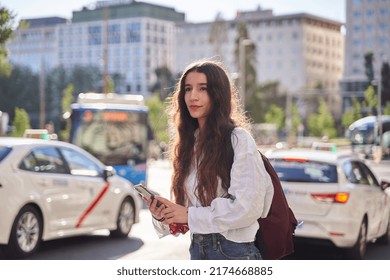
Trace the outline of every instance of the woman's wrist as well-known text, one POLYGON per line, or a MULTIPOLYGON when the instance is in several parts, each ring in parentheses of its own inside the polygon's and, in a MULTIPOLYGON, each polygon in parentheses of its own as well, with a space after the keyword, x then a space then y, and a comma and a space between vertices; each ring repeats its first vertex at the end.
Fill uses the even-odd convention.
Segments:
POLYGON ((159 222, 161 222, 165 220, 165 218, 163 217, 159 219, 152 215, 153 218, 159 222))

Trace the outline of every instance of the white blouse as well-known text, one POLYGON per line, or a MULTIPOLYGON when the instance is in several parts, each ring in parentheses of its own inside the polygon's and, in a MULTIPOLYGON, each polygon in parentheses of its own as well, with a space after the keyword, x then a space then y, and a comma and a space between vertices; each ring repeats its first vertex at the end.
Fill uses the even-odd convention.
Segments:
MULTIPOLYGON (((266 170, 260 155, 257 150, 257 146, 252 136, 247 131, 242 128, 234 128, 231 138, 234 151, 234 160, 231 171, 231 180, 228 192, 231 198, 226 198, 226 194, 219 181, 217 195, 219 196, 212 201, 210 206, 202 207, 195 194, 195 188, 197 184, 196 173, 196 168, 192 169, 185 184, 188 200, 188 223, 191 233, 205 234, 214 233, 220 233, 227 239, 236 242, 252 242, 259 227, 257 220, 260 217, 264 217, 268 214, 273 196, 273 188, 271 179, 266 170)), ((170 234, 167 226, 165 226, 153 219, 156 230, 160 237, 170 234)))

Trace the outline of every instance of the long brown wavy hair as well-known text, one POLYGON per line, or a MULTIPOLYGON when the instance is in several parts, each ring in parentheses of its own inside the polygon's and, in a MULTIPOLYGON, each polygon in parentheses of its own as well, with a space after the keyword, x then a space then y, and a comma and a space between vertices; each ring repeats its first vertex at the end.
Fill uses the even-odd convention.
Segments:
POLYGON ((196 188, 198 198, 203 206, 208 206, 217 195, 218 177, 221 179, 223 188, 227 190, 230 185, 230 171, 233 160, 233 150, 230 143, 230 135, 235 126, 243 127, 249 130, 250 124, 239 104, 237 91, 222 63, 210 60, 195 61, 185 69, 176 87, 169 110, 171 118, 171 132, 170 155, 173 165, 173 170, 171 190, 171 195, 177 204, 186 205, 187 197, 184 183, 189 174, 192 165, 197 161, 198 166, 197 173, 198 184, 196 188), (211 103, 211 108, 204 128, 195 141, 195 132, 198 128, 198 121, 190 115, 185 102, 185 80, 189 72, 196 72, 205 74, 207 78, 207 90, 211 103), (196 152, 194 148, 196 144, 196 152))

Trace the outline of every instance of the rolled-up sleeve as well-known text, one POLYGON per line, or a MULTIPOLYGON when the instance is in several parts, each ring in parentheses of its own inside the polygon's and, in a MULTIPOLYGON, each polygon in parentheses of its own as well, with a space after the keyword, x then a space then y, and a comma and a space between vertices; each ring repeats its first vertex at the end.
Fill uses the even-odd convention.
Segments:
POLYGON ((257 150, 257 146, 251 135, 245 130, 237 127, 232 134, 232 143, 234 151, 234 160, 231 171, 231 179, 230 186, 228 191, 231 198, 215 198, 209 207, 190 207, 188 217, 190 230, 194 233, 201 233, 201 234, 225 232, 229 230, 248 227, 255 223, 260 216, 264 216, 269 212, 270 202, 269 196, 273 196, 273 189, 270 177, 265 169, 264 164, 257 150))

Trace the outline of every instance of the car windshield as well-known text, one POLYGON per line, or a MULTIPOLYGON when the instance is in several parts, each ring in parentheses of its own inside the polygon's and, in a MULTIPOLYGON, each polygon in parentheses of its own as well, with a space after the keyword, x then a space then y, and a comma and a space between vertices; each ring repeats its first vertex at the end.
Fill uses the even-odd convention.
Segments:
POLYGON ((311 161, 300 161, 277 159, 271 160, 271 161, 281 181, 296 182, 303 182, 326 183, 337 183, 337 169, 335 165, 330 164, 311 161))
POLYGON ((12 149, 10 147, 0 146, 0 162, 9 154, 12 149))

